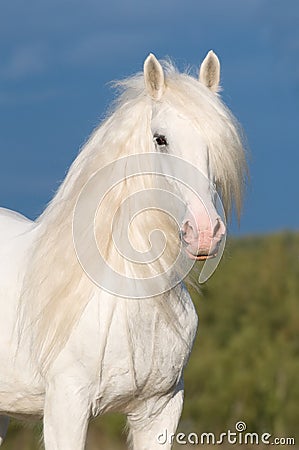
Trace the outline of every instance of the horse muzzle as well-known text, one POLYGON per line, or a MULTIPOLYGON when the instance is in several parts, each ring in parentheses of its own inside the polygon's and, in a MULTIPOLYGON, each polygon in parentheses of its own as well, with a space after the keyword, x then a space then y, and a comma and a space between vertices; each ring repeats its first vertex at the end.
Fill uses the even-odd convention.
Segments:
POLYGON ((190 215, 183 223, 180 232, 180 237, 187 255, 192 259, 202 261, 216 257, 220 243, 226 232, 226 227, 220 217, 216 217, 216 219, 208 225, 206 222, 202 224, 198 222, 190 215))

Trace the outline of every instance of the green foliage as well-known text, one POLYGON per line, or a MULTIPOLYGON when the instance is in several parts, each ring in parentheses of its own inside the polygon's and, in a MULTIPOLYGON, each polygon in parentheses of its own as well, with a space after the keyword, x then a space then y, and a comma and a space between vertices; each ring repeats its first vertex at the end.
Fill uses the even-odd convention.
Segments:
POLYGON ((299 250, 299 235, 290 233, 282 233, 277 235, 236 239, 231 239, 220 267, 204 287, 201 295, 194 299, 200 319, 198 338, 185 374, 186 398, 181 428, 187 427, 199 432, 219 432, 234 428, 235 423, 240 420, 245 421, 250 431, 262 433, 266 431, 276 436, 298 436, 299 410, 299 250))
MULTIPOLYGON (((298 443, 299 402, 299 235, 288 232, 269 236, 255 236, 230 240, 219 268, 203 288, 201 294, 192 293, 199 317, 199 331, 190 361, 185 372, 185 405, 180 428, 183 432, 224 432, 229 428, 233 431, 236 422, 242 420, 246 422, 248 431, 260 433, 267 432, 278 437, 295 437, 298 443)), ((115 415, 101 418, 93 422, 90 427, 87 450, 101 448, 114 450, 124 448, 125 437, 122 431, 125 422, 122 417, 115 415)), ((33 432, 13 425, 3 450, 37 450, 37 437, 40 433, 39 427, 33 432)))

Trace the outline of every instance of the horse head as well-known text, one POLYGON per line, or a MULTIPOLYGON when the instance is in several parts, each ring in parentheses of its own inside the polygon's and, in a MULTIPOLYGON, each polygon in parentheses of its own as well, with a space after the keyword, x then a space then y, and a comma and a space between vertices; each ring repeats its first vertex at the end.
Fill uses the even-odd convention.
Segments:
MULTIPOLYGON (((186 210, 180 225, 180 237, 187 255, 192 259, 203 260, 216 256, 219 245, 226 232, 225 219, 220 216, 216 209, 216 194, 215 187, 217 182, 210 156, 211 149, 204 128, 210 125, 202 113, 196 118, 196 98, 193 105, 184 104, 183 93, 178 89, 176 99, 172 98, 176 90, 171 79, 169 80, 165 74, 162 66, 153 54, 150 54, 144 62, 144 77, 147 94, 153 101, 153 111, 151 125, 154 144, 157 152, 178 156, 197 169, 197 173, 190 170, 197 179, 189 184, 197 184, 195 193, 189 189, 180 187, 185 199, 186 210)), ((201 65, 199 73, 199 80, 194 80, 192 87, 196 87, 196 82, 199 91, 209 98, 217 95, 220 77, 220 63, 214 52, 210 51, 201 65)), ((181 76, 186 89, 188 89, 186 75, 181 76)), ((188 179, 188 172, 184 178, 188 179)), ((208 114, 213 114, 209 109, 208 114)), ((186 97, 185 102, 189 101, 186 97)))

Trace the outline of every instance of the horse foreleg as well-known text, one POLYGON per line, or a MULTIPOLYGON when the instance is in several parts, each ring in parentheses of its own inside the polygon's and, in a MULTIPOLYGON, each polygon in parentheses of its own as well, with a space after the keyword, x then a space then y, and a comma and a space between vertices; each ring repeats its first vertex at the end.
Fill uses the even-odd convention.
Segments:
MULTIPOLYGON (((151 406, 149 403, 136 413, 128 416, 128 420, 130 428, 129 439, 129 445, 132 450, 162 450, 160 449, 167 450, 171 449, 174 435, 176 431, 182 410, 183 402, 183 390, 178 389, 167 403, 165 407, 152 417, 151 406), (151 417, 146 417, 148 412, 151 417)), ((158 400, 155 407, 157 407, 158 400)))
POLYGON ((89 393, 85 387, 72 385, 72 380, 53 381, 48 387, 46 393, 44 413, 44 436, 45 450, 83 450, 85 446, 86 435, 90 411, 89 398, 89 393))
POLYGON ((5 416, 0 416, 0 446, 1 446, 3 442, 6 435, 9 423, 9 417, 5 416))

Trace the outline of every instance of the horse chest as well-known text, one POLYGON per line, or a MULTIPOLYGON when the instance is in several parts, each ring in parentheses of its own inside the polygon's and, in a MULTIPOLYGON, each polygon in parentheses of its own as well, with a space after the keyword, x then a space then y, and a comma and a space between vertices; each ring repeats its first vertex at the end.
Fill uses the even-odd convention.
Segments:
POLYGON ((163 307, 163 303, 158 304, 156 299, 146 299, 138 301, 110 298, 105 294, 89 303, 79 324, 65 348, 51 370, 50 377, 67 372, 71 377, 91 386, 92 412, 96 415, 109 411, 131 412, 138 403, 150 398, 168 393, 178 382, 191 351, 197 327, 197 316, 192 302, 187 291, 180 286, 166 299, 171 307, 163 307))
POLYGON ((149 398, 159 394, 166 393, 174 387, 181 377, 182 371, 188 359, 193 343, 197 327, 197 316, 193 305, 187 291, 183 290, 176 304, 172 309, 163 311, 157 305, 146 300, 137 303, 133 301, 119 306, 114 315, 107 338, 105 349, 102 353, 101 358, 99 382, 94 410, 97 414, 111 409, 130 410, 131 405, 140 399, 149 398))

